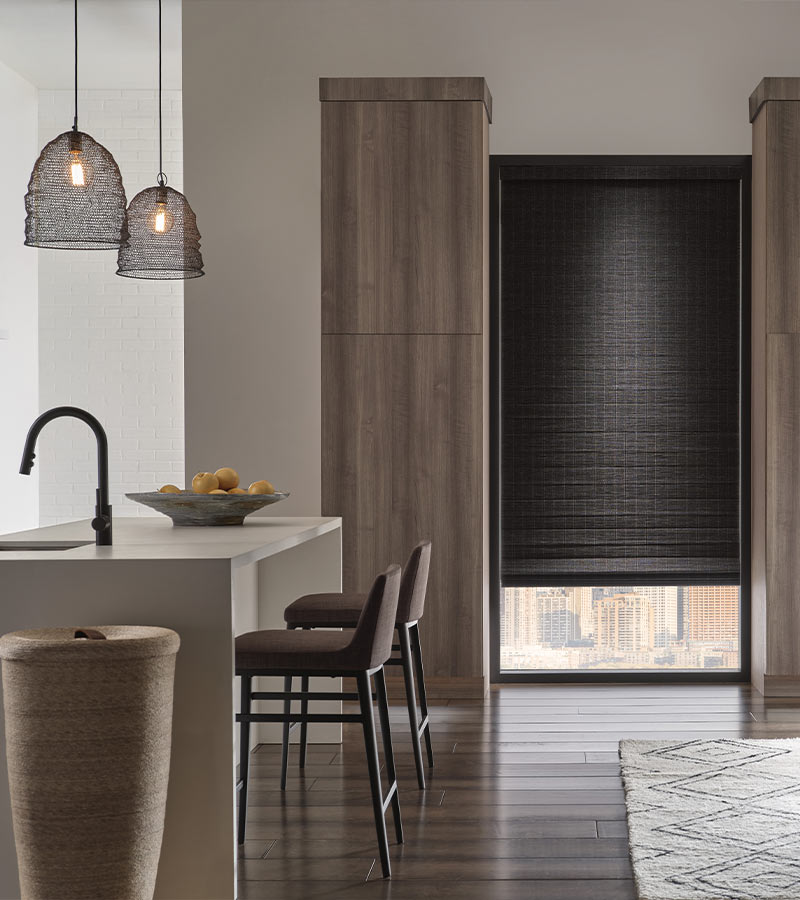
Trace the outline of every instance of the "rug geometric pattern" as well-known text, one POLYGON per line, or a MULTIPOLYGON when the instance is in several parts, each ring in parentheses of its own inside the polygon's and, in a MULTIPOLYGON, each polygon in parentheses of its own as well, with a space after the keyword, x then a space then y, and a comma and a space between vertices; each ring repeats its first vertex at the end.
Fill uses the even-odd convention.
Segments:
POLYGON ((634 874, 640 900, 800 900, 800 739, 700 739, 684 741, 620 741, 620 753, 634 874))

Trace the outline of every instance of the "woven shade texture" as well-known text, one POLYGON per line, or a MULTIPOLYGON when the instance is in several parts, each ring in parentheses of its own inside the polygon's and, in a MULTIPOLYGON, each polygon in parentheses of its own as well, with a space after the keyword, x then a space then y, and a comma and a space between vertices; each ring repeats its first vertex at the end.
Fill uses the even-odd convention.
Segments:
POLYGON ((621 574, 685 578, 707 576, 736 581, 740 565, 740 198, 741 168, 734 166, 610 166, 606 167, 534 166, 527 173, 509 168, 501 183, 501 430, 502 576, 506 581, 577 575, 594 578, 621 574))
POLYGON ((185 197, 179 192, 169 187, 155 186, 142 191, 134 197, 128 210, 129 242, 119 250, 117 274, 126 277, 152 279, 185 279, 203 276, 203 262, 200 250, 200 237, 194 213, 185 197), (159 213, 164 215, 164 231, 159 232, 156 218, 159 213))
POLYGON ((10 633, 0 638, 0 649, 10 796, 22 900, 152 900, 161 848, 169 774, 174 674, 179 638, 175 632, 154 626, 96 626, 106 640, 75 640, 75 629, 55 628, 10 633))
POLYGON ((69 131, 58 136, 44 147, 33 169, 25 198, 26 217, 24 243, 29 246, 62 249, 117 249, 127 240, 126 197, 119 168, 110 152, 86 133, 69 131), (73 163, 80 163, 84 184, 73 185, 73 163))

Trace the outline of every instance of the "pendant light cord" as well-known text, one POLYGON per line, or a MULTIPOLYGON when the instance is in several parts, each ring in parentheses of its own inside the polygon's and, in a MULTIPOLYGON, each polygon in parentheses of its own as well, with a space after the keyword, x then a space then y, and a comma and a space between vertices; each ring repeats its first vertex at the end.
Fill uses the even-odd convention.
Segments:
POLYGON ((74 116, 73 131, 77 132, 78 128, 78 17, 77 0, 74 0, 74 116))
POLYGON ((162 188, 167 184, 167 178, 163 171, 163 139, 162 116, 162 0, 158 0, 158 95, 159 117, 159 172, 157 178, 157 182, 162 188))

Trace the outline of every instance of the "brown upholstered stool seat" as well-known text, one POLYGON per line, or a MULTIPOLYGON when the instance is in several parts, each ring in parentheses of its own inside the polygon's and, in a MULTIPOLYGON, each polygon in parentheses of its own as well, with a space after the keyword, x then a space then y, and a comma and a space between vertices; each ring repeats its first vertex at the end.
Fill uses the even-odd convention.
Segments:
POLYGON ((315 632, 296 630, 273 629, 249 632, 235 638, 236 667, 238 671, 249 669, 257 670, 276 669, 302 669, 306 670, 355 669, 358 663, 352 650, 353 633, 338 631, 323 631, 315 632))
POLYGON ((287 606, 284 612, 284 618, 289 628, 301 628, 307 625, 316 628, 328 626, 335 627, 355 627, 366 600, 366 595, 355 593, 346 594, 334 593, 322 593, 303 596, 287 606))

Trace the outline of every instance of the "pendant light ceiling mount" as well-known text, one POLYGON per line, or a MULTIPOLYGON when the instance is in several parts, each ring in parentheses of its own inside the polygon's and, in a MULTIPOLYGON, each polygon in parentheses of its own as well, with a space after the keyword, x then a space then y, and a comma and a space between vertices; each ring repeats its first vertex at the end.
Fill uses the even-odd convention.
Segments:
POLYGON ((25 245, 52 249, 118 249, 127 242, 126 198, 119 168, 110 152, 86 133, 78 130, 78 33, 77 0, 74 0, 74 117, 72 129, 59 135, 44 147, 33 168, 26 196, 25 245))
POLYGON ((128 243, 119 249, 117 274, 124 277, 159 280, 170 279, 191 279, 204 275, 199 233, 194 212, 183 194, 167 185, 167 177, 163 170, 162 56, 162 0, 158 0, 158 43, 159 169, 156 186, 147 188, 133 197, 127 212, 130 236, 128 243))

